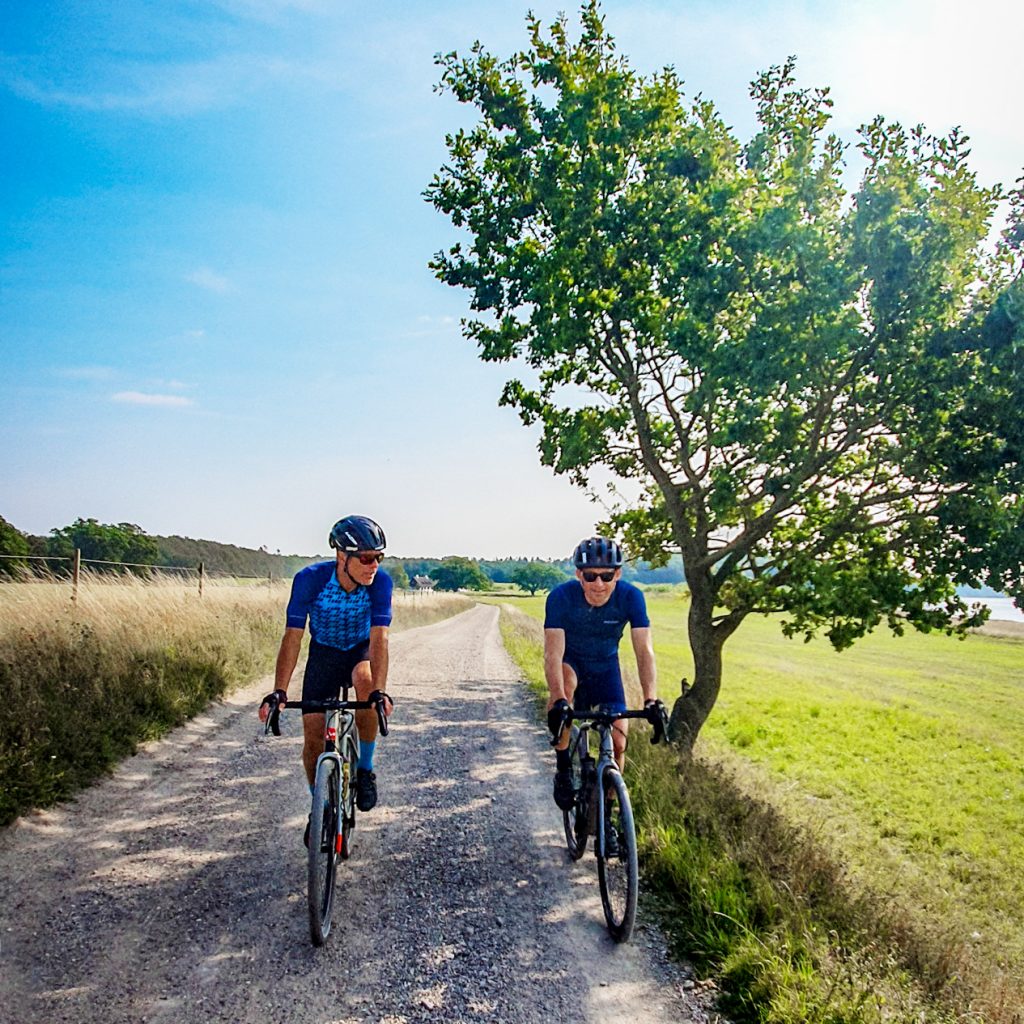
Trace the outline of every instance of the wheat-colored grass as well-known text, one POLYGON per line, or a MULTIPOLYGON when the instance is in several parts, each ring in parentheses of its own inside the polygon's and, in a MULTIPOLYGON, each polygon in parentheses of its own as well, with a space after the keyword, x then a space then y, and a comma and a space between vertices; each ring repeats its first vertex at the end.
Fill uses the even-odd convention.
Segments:
MULTIPOLYGON (((201 710, 209 701, 252 679, 272 673, 289 591, 289 582, 239 584, 231 580, 206 580, 201 597, 197 582, 164 577, 150 580, 84 573, 74 598, 70 581, 0 583, 0 688, 8 703, 0 739, 0 825, 26 809, 65 798, 132 752, 139 741, 155 737, 201 710)), ((457 594, 395 594, 393 629, 397 631, 434 622, 471 606, 472 602, 457 594)))

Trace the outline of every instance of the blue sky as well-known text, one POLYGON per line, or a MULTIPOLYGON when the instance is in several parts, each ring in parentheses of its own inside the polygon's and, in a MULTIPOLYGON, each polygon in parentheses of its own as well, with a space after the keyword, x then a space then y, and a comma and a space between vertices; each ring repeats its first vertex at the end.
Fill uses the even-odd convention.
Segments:
MULTIPOLYGON (((7 0, 0 15, 0 512, 23 531, 45 534, 82 516, 287 553, 323 552, 329 524, 347 511, 368 513, 383 522, 396 555, 564 556, 603 513, 585 495, 538 464, 535 435, 496 402, 508 368, 482 364, 458 331, 467 296, 436 281, 425 265, 435 251, 451 243, 454 230, 420 196, 445 157, 444 136, 469 116, 452 98, 435 95, 435 52, 467 49, 477 37, 499 56, 525 45, 528 0, 359 4, 313 0, 205 0, 166 2, 7 0)), ((606 0, 603 11, 620 48, 643 73, 674 64, 692 93, 711 98, 742 139, 753 129, 747 85, 758 71, 796 54, 801 85, 832 87, 835 130, 852 141, 857 126, 878 113, 939 132, 961 124, 973 139, 973 165, 984 183, 1014 181, 1024 164, 1019 104, 1024 91, 1024 6, 1014 0, 861 2, 606 0)), ((574 5, 542 1, 531 5, 545 22, 574 5)))

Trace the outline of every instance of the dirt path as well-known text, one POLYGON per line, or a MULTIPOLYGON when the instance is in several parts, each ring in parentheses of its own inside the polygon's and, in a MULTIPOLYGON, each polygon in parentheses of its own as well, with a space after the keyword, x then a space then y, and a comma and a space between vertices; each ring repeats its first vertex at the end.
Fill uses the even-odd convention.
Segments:
POLYGON ((60 809, 28 816, 0 834, 0 872, 5 896, 0 914, 0 997, 6 1022, 288 1022, 292 1024, 410 1024, 423 1021, 540 1021, 701 1022, 716 1020, 686 972, 668 965, 659 934, 641 916, 632 944, 616 947, 604 931, 593 858, 569 864, 550 792, 551 754, 542 728, 498 636, 496 608, 478 606, 454 619, 392 637, 392 691, 398 703, 392 734, 378 745, 379 806, 358 820, 354 858, 340 867, 341 909, 327 945, 318 951, 309 943, 305 899, 305 853, 301 840, 309 797, 299 771, 299 716, 293 712, 280 739, 261 737, 253 708, 270 681, 263 680, 126 762, 113 777, 60 809))

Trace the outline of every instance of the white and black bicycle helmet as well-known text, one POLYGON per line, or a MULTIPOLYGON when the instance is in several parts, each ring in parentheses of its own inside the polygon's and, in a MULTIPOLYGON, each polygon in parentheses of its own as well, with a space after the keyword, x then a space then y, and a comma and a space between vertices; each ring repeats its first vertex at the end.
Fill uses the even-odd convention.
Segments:
POLYGON ((623 555, 621 546, 614 540, 602 537, 596 536, 581 541, 577 546, 573 555, 573 563, 577 569, 598 567, 611 568, 620 568, 623 563, 623 555))
POLYGON ((381 527, 373 520, 365 516, 351 515, 343 518, 336 523, 328 535, 331 548, 346 552, 369 551, 383 551, 386 546, 386 537, 381 527))

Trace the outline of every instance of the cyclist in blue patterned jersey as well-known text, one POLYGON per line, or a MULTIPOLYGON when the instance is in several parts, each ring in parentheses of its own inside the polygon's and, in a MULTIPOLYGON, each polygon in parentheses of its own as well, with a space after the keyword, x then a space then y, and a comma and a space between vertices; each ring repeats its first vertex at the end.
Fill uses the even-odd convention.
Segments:
MULTIPOLYGON (((357 700, 367 700, 374 690, 384 691, 388 672, 388 632, 392 617, 392 580, 380 567, 386 542, 383 530, 370 518, 350 515, 337 522, 329 534, 329 543, 336 552, 335 560, 316 563, 299 571, 294 578, 286 615, 286 627, 277 658, 274 693, 282 703, 287 699, 288 686, 297 663, 307 619, 310 631, 309 651, 303 679, 302 700, 320 700, 339 696, 342 686, 354 686, 357 700)), ((355 712, 361 747, 356 777, 356 803, 362 812, 374 808, 378 798, 373 763, 378 726, 375 710, 363 710, 355 712)), ((303 712, 304 745, 302 757, 308 781, 312 788, 317 760, 323 749, 324 713, 303 712)), ((267 719, 267 703, 260 705, 260 720, 267 719)), ((389 716, 392 709, 388 700, 384 709, 389 716)))
MULTIPOLYGON (((547 597, 544 627, 545 648, 544 665, 549 694, 548 723, 552 734, 557 736, 566 709, 589 710, 599 706, 616 711, 627 710, 617 647, 628 623, 645 705, 653 725, 656 718, 664 720, 665 708, 657 696, 657 676, 650 625, 642 590, 621 580, 622 550, 617 542, 599 536, 582 540, 573 553, 576 578, 554 588, 547 597)), ((570 737, 567 729, 556 751, 554 802, 565 811, 573 806, 574 795, 568 746, 570 737)), ((629 720, 619 720, 613 727, 614 750, 620 770, 624 765, 629 720)))

